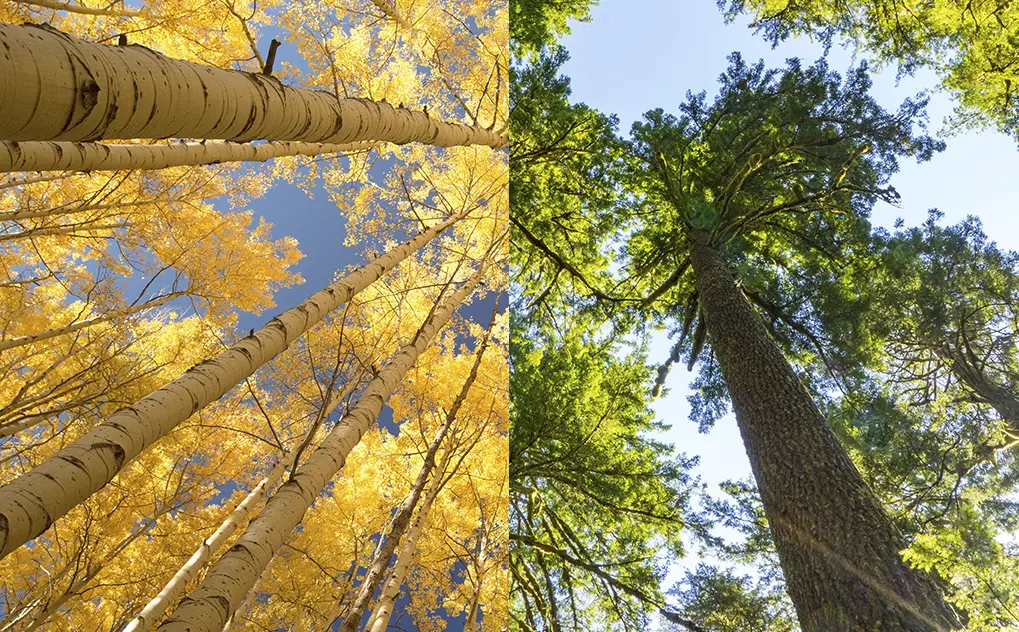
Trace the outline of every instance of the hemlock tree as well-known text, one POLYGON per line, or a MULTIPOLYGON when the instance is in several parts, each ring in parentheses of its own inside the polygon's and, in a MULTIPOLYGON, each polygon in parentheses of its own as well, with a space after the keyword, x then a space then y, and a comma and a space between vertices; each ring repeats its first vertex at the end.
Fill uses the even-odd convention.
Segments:
MULTIPOLYGON (((763 62, 750 66, 734 53, 715 102, 708 104, 703 94, 690 97, 677 119, 656 109, 634 126, 634 174, 631 183, 642 211, 652 211, 626 241, 626 252, 636 261, 673 256, 678 263, 660 263, 645 268, 660 288, 646 305, 684 323, 683 332, 694 332, 688 363, 705 356, 708 340, 737 419, 792 600, 803 630, 950 630, 960 623, 932 579, 901 560, 904 541, 831 429, 816 403, 754 308, 753 295, 782 289, 772 280, 795 275, 801 260, 827 258, 837 279, 837 259, 867 244, 869 207, 878 199, 894 200, 894 190, 886 186, 899 154, 926 159, 940 146, 926 136, 916 136, 911 130, 925 103, 907 100, 896 115, 885 112, 867 95, 869 83, 865 66, 850 71, 845 81, 820 62, 806 69, 792 59, 784 71, 765 71, 763 62)), ((783 304, 773 293, 770 303, 783 304)))

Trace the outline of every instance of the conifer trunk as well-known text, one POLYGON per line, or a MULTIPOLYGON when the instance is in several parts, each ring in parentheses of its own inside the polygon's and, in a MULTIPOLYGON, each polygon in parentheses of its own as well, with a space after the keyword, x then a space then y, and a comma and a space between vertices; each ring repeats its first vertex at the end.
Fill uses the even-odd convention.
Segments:
POLYGON ((971 389, 982 400, 992 407, 1013 432, 1019 433, 1019 399, 1013 391, 989 378, 986 374, 964 358, 962 352, 951 353, 945 351, 941 352, 951 364, 952 370, 960 381, 971 389))
POLYGON ((53 522, 110 482, 125 465, 183 421, 220 397, 278 354, 331 311, 349 300, 411 254, 467 215, 469 208, 450 219, 434 226, 307 299, 304 303, 279 315, 262 328, 211 359, 197 365, 178 378, 129 406, 122 409, 50 458, 0 489, 0 558, 46 531, 53 522))
POLYGON ((502 149, 508 138, 479 127, 437 121, 426 114, 365 99, 340 98, 329 93, 288 87, 272 76, 217 68, 171 59, 139 45, 111 46, 81 41, 47 26, 0 24, 0 131, 0 141, 88 141, 120 139, 202 138, 246 142, 254 139, 334 143, 362 141, 385 141, 401 144, 417 142, 441 146, 483 145, 502 149))
MULTIPOLYGON (((354 632, 359 624, 365 609, 373 597, 376 589, 391 558, 406 530, 423 491, 435 465, 435 456, 450 427, 454 422, 475 381, 486 349, 497 312, 494 311, 492 320, 480 344, 469 375, 449 410, 443 423, 429 447, 422 465, 411 491, 401 504, 383 544, 375 556, 372 564, 364 578, 354 602, 336 632, 354 632)), ((439 477, 444 469, 444 464, 438 469, 439 477)))
POLYGON ((959 626, 955 613, 944 603, 942 593, 929 576, 904 564, 899 551, 906 545, 812 399, 738 286, 719 252, 710 245, 705 231, 691 231, 688 241, 694 276, 711 348, 719 363, 760 494, 791 598, 804 632, 945 632, 959 626))
POLYGON ((225 141, 190 142, 170 142, 166 144, 106 144, 91 142, 50 141, 0 141, 0 172, 45 171, 108 171, 136 169, 162 169, 171 167, 205 165, 240 161, 263 162, 273 158, 292 156, 312 156, 343 153, 370 149, 378 144, 372 141, 349 143, 269 142, 258 145, 225 141))
POLYGON ((278 549, 300 523, 308 509, 330 480, 343 466, 348 454, 374 422, 386 401, 422 352, 426 349, 456 308, 479 283, 487 267, 483 263, 474 275, 431 313, 410 344, 405 345, 368 385, 342 423, 334 428, 310 457, 270 499, 230 550, 225 553, 209 571, 199 588, 185 598, 171 616, 157 629, 161 632, 219 632, 243 600, 278 549))
POLYGON ((334 394, 324 403, 320 412, 300 443, 287 453, 235 508, 209 537, 205 539, 196 551, 163 588, 121 632, 147 632, 171 604, 177 601, 188 585, 209 562, 211 558, 227 540, 249 517, 252 510, 276 484, 287 470, 294 464, 301 452, 299 447, 312 440, 320 427, 320 423, 342 402, 354 387, 354 382, 350 382, 339 392, 334 394))

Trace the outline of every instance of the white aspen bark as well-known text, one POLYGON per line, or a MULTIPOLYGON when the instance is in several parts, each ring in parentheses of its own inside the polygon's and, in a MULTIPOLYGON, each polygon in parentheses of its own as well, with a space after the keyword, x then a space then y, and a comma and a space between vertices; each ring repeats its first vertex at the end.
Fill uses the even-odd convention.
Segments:
MULTIPOLYGON (((471 370, 460 391, 454 400, 442 424, 428 449, 421 469, 410 492, 401 504, 381 547, 377 552, 370 567, 363 580, 354 602, 336 632, 353 632, 357 629, 366 607, 370 603, 394 552, 407 529, 414 511, 435 465, 435 456, 449 429, 453 424, 475 381, 497 316, 497 305, 492 320, 479 345, 471 370)), ((445 467, 445 459, 439 470, 440 478, 445 467)))
POLYGON ((95 9, 48 0, 12 0, 18 3, 61 11, 86 15, 90 15, 114 17, 141 17, 153 19, 158 19, 143 12, 110 10, 106 9, 95 9))
MULTIPOLYGON (((113 312, 106 315, 70 324, 66 326, 5 340, 0 340, 0 351, 6 350, 46 340, 106 322, 126 317, 136 313, 160 306, 187 294, 179 291, 170 293, 160 297, 135 306, 113 312)), ((10 431, 6 428, 0 428, 0 437, 9 435, 10 431)))
POLYGON ((413 28, 413 25, 400 13, 395 4, 395 0, 371 0, 372 4, 382 11, 387 16, 396 22, 401 26, 409 30, 413 28))
POLYGON ((480 127, 441 122, 431 118, 427 114, 364 99, 341 98, 326 92, 287 87, 274 77, 206 66, 169 58, 139 45, 111 46, 81 41, 47 26, 0 24, 0 125, 0 139, 15 141, 91 141, 107 139, 166 138, 220 139, 245 142, 256 139, 338 143, 372 140, 401 144, 419 142, 440 146, 485 145, 498 149, 507 145, 507 138, 480 127))
POLYGON ((171 616, 157 629, 161 632, 219 632, 253 586, 276 552, 300 523, 308 509, 330 480, 342 468, 349 453, 374 422, 386 401, 415 362, 419 354, 425 350, 456 308, 477 285, 487 268, 483 263, 474 275, 431 313, 410 343, 404 346, 367 386, 343 422, 334 428, 310 457, 268 501, 259 515, 252 520, 245 532, 208 572, 199 588, 185 598, 171 616))
MULTIPOLYGON (((154 624, 171 604, 177 601, 188 585, 208 563, 211 558, 235 531, 249 518, 252 510, 276 484, 301 454, 295 445, 270 471, 237 506, 211 535, 205 539, 196 551, 163 588, 131 621, 122 632, 146 632, 154 624)), ((304 445, 305 439, 312 440, 321 426, 318 422, 333 412, 354 387, 355 382, 350 382, 339 392, 334 394, 324 403, 320 413, 298 445, 304 445)))
POLYGON ((183 421, 220 397, 282 351, 328 313, 349 300, 419 248, 463 218, 473 209, 468 209, 430 228, 310 297, 303 303, 277 316, 262 328, 211 359, 197 365, 173 381, 113 415, 47 460, 0 489, 0 558, 46 531, 54 521, 110 482, 124 465, 183 421))
POLYGON ((483 528, 479 544, 477 561, 475 567, 475 571, 476 581, 470 604, 467 611, 467 617, 465 623, 465 631, 476 632, 480 631, 480 622, 477 617, 483 580, 486 569, 485 559, 488 533, 486 529, 483 528))
POLYGON ((289 156, 313 156, 366 150, 375 147, 377 142, 363 141, 348 143, 270 142, 257 145, 224 141, 188 142, 171 141, 167 144, 106 144, 91 142, 49 141, 0 141, 0 172, 43 171, 94 171, 148 169, 162 169, 170 167, 204 165, 241 161, 263 162, 273 158, 289 156))
POLYGON ((417 550, 416 543, 423 530, 426 519, 432 505, 441 487, 442 475, 433 478, 421 507, 401 547, 396 562, 391 570, 379 599, 369 619, 365 630, 372 632, 385 632, 410 564, 417 550))

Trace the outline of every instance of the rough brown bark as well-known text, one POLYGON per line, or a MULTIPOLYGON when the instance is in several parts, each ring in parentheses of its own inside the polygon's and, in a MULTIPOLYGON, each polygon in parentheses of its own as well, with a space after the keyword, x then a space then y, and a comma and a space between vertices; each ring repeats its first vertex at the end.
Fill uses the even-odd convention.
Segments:
POLYGON ((930 576, 905 564, 899 552, 906 544, 899 534, 768 331, 738 287, 719 252, 710 245, 706 231, 692 231, 688 239, 694 276, 712 349, 719 362, 763 504, 791 598, 804 632, 944 632, 961 626, 955 613, 944 601, 942 593, 930 576))

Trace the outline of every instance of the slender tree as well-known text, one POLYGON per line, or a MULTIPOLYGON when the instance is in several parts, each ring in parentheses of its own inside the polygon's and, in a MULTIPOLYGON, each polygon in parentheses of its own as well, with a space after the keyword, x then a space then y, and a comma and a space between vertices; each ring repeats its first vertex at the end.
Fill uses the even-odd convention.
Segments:
POLYGON ((5 556, 24 543, 44 532, 55 519, 108 483, 124 465, 172 428, 223 394, 281 351, 329 312, 347 301, 401 261, 467 215, 473 209, 469 209, 429 228, 412 239, 310 297, 302 304, 277 316, 264 327, 212 359, 198 365, 172 382, 111 417, 47 461, 0 489, 0 531, 3 535, 3 546, 0 551, 5 556))

